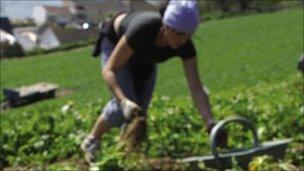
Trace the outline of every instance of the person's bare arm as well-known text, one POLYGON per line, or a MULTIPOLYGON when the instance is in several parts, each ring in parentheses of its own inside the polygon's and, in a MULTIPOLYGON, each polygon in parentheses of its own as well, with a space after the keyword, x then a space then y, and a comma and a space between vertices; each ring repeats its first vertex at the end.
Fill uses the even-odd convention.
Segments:
POLYGON ((125 36, 122 36, 122 37, 117 44, 114 49, 109 58, 102 71, 102 74, 105 81, 107 85, 114 95, 118 101, 119 104, 121 105, 124 116, 128 119, 134 116, 140 109, 140 107, 135 103, 131 101, 126 97, 118 84, 116 76, 116 73, 119 68, 129 60, 133 53, 133 51, 129 45, 128 46, 127 40, 125 36))
POLYGON ((112 92, 119 102, 126 98, 124 94, 119 86, 117 82, 116 75, 117 70, 124 64, 127 62, 133 53, 133 50, 131 49, 127 43, 126 37, 124 35, 119 41, 115 47, 109 58, 102 71, 102 74, 105 81, 108 87, 112 92))
POLYGON ((212 124, 214 123, 214 122, 207 94, 206 93, 202 86, 197 67, 197 62, 195 57, 191 58, 183 61, 183 65, 185 73, 188 83, 191 94, 195 104, 198 109, 199 113, 201 114, 205 121, 207 125, 207 127, 212 124))

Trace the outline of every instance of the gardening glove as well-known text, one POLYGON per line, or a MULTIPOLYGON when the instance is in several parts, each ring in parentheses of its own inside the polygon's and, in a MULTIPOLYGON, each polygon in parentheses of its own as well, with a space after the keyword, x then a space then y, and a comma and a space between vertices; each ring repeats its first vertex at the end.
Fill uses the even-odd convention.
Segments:
MULTIPOLYGON (((217 146, 221 148, 227 148, 228 140, 228 134, 226 130, 224 129, 220 129, 218 135, 217 133, 216 142, 217 142, 217 146)), ((208 133, 210 134, 212 129, 216 124, 217 123, 213 123, 209 125, 208 124, 207 129, 208 133)))
POLYGON ((137 104, 126 98, 127 99, 123 99, 120 104, 121 106, 124 117, 128 120, 132 119, 134 116, 138 115, 138 114, 140 110, 140 108, 137 104))

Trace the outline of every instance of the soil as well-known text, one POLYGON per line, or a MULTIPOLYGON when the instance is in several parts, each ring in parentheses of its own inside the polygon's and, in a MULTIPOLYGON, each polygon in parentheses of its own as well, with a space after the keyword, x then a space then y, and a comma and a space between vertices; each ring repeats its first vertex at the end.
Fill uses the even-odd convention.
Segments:
POLYGON ((61 89, 57 90, 55 97, 58 98, 60 98, 71 94, 75 92, 77 90, 71 89, 66 89, 68 88, 64 89, 61 89))

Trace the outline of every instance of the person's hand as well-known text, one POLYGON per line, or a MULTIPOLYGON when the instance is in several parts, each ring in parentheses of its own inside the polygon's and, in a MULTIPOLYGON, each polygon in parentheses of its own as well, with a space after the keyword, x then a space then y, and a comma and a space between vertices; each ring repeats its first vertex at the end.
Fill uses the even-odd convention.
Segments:
POLYGON ((121 106, 124 117, 129 120, 130 119, 131 119, 135 116, 140 112, 140 108, 137 104, 126 98, 127 99, 123 99, 120 104, 121 106))

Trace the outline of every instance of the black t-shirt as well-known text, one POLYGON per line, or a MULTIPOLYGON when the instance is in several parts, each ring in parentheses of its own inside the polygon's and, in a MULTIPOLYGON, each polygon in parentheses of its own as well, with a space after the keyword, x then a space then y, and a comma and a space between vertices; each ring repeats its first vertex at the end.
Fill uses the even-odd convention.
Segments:
POLYGON ((159 31, 162 25, 162 19, 160 14, 156 12, 135 12, 128 14, 122 22, 119 29, 119 37, 125 35, 127 39, 128 45, 134 50, 134 54, 133 59, 143 62, 154 63, 162 62, 170 58, 177 56, 183 59, 187 59, 196 56, 196 52, 193 43, 191 39, 179 48, 177 49, 173 49, 168 46, 164 47, 160 47, 156 46, 156 39, 159 31))

